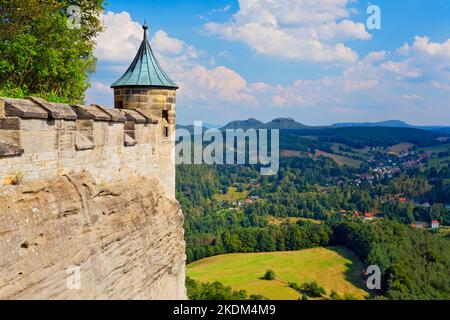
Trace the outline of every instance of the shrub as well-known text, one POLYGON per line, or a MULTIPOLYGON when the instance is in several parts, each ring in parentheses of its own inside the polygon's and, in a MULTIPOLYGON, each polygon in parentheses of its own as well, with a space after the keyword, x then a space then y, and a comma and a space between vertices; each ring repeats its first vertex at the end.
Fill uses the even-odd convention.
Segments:
POLYGON ((326 295, 326 292, 324 288, 319 286, 317 282, 315 281, 311 281, 313 282, 305 283, 301 286, 301 290, 307 295, 310 297, 318 298, 324 296, 322 295, 326 295))
POLYGON ((20 185, 22 182, 25 175, 24 173, 20 172, 14 172, 14 173, 10 175, 5 178, 4 183, 6 185, 20 185))
POLYGON ((276 278, 276 274, 275 273, 273 270, 267 270, 263 278, 265 280, 269 280, 267 281, 274 280, 276 278))

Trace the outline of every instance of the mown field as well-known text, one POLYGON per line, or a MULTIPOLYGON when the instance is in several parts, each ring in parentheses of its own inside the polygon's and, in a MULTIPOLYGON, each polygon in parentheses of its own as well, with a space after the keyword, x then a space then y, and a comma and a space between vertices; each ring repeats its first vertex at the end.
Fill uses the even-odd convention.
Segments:
POLYGON ((432 167, 439 169, 448 165, 449 162, 450 164, 450 157, 440 157, 442 158, 436 157, 438 158, 431 158, 426 166, 427 170, 428 169, 432 167))
POLYGON ((314 155, 307 153, 299 151, 291 150, 281 150, 281 157, 309 157, 316 160, 321 156, 333 159, 339 166, 349 165, 348 166, 356 168, 360 167, 362 161, 358 160, 342 155, 334 154, 319 150, 316 150, 316 153, 314 155))
POLYGON ((295 217, 284 217, 286 218, 280 217, 268 216, 268 218, 269 224, 279 226, 283 224, 284 223, 296 223, 299 221, 310 222, 315 224, 319 224, 323 223, 319 220, 316 220, 307 218, 295 217))
POLYGON ((357 160, 347 157, 339 155, 328 153, 320 150, 316 150, 315 158, 317 158, 321 156, 327 157, 332 159, 340 166, 348 165, 348 166, 352 167, 357 168, 361 165, 361 161, 357 160))
POLYGON ((389 154, 398 155, 399 155, 408 151, 414 147, 414 144, 410 143, 399 143, 388 148, 387 150, 389 154))
POLYGON ((326 289, 328 295, 334 290, 341 295, 350 294, 356 298, 361 299, 368 295, 363 286, 361 275, 362 267, 361 263, 353 253, 342 247, 334 247, 332 248, 317 248, 298 251, 265 253, 230 254, 207 258, 188 265, 187 270, 188 276, 200 282, 210 282, 219 281, 235 290, 246 290, 248 294, 259 294, 273 300, 297 300, 301 296, 298 292, 288 287, 285 283, 294 282, 301 284, 314 280, 326 289), (267 269, 275 271, 278 281, 267 281, 261 279, 267 269))
POLYGON ((234 201, 243 200, 247 198, 248 196, 248 191, 238 192, 238 191, 236 187, 230 187, 227 193, 225 194, 218 194, 214 195, 214 199, 219 202, 223 201, 227 201, 231 202, 234 201))

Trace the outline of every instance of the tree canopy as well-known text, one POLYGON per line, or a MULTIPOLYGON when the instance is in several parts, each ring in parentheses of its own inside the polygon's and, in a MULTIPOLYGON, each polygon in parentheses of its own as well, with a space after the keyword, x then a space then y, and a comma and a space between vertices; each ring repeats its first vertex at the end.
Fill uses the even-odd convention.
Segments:
POLYGON ((21 98, 28 95, 34 95, 53 101, 72 103, 83 103, 85 96, 85 90, 90 87, 89 76, 95 70, 96 60, 94 56, 95 38, 102 29, 100 15, 103 11, 104 0, 0 0, 0 95, 21 98), (74 5, 79 8, 79 23, 73 28, 74 14, 69 8, 74 5))

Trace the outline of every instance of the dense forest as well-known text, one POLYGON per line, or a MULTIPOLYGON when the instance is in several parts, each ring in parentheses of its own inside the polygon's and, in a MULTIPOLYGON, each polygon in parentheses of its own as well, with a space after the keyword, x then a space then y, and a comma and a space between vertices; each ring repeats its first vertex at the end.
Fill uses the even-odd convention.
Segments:
POLYGON ((424 299, 450 299, 450 242, 426 231, 415 230, 402 224, 386 220, 381 223, 371 224, 349 223, 339 223, 333 226, 333 243, 347 246, 353 251, 368 265, 378 265, 383 273, 383 295, 390 299, 407 299, 411 300, 424 299))
MULTIPOLYGON (((177 196, 184 210, 188 263, 210 256, 227 253, 286 251, 325 246, 344 245, 356 253, 366 266, 379 265, 383 273, 382 290, 375 295, 391 299, 450 299, 450 236, 431 231, 415 229, 409 226, 417 221, 439 220, 442 225, 450 225, 450 210, 443 205, 450 202, 450 189, 447 182, 450 177, 448 165, 437 168, 429 167, 421 170, 410 168, 369 181, 356 182, 370 170, 364 163, 359 167, 340 166, 330 158, 284 157, 280 159, 280 170, 275 176, 260 176, 258 166, 192 166, 180 165, 177 169, 177 196), (247 202, 216 195, 228 195, 231 191, 244 194, 247 202), (369 223, 364 223, 364 212, 373 212, 377 219, 369 223), (273 224, 272 219, 280 219, 281 223, 273 224), (355 217, 354 212, 361 213, 355 217)), ((324 148, 325 140, 301 139, 297 141, 298 146, 290 145, 291 149, 304 150, 310 153, 311 148, 324 148)))

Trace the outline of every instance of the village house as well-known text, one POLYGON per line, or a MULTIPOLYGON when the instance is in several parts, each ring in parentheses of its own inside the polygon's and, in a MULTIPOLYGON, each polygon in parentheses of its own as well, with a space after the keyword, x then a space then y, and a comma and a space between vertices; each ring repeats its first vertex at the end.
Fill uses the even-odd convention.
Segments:
POLYGON ((418 229, 426 229, 428 228, 428 224, 426 222, 420 221, 415 221, 413 225, 412 223, 412 227, 418 229))
POLYGON ((433 220, 431 224, 431 229, 434 230, 438 229, 440 226, 440 222, 437 220, 433 220))
POLYGON ((372 213, 365 213, 363 220, 364 222, 373 221, 375 218, 374 214, 372 213))

